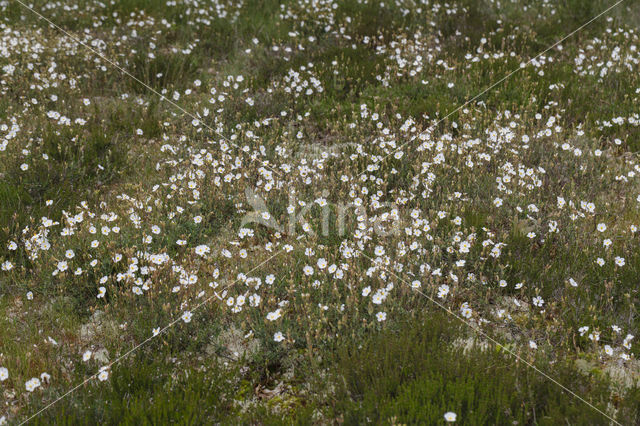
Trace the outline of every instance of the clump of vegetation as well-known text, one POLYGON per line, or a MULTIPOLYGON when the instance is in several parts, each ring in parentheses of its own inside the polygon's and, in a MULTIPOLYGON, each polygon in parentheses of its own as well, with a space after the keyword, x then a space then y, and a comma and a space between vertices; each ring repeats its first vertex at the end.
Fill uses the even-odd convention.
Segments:
MULTIPOLYGON (((340 350, 337 362, 339 375, 344 381, 335 401, 337 414, 344 418, 345 423, 358 424, 365 422, 410 424, 421 423, 435 424, 442 420, 442 413, 450 411, 456 412, 463 424, 502 424, 506 423, 533 424, 562 421, 597 424, 602 422, 602 415, 594 410, 585 410, 582 405, 575 404, 573 395, 557 392, 557 385, 513 357, 502 348, 487 344, 474 336, 466 336, 465 330, 439 311, 428 316, 423 312, 403 322, 399 328, 389 328, 361 342, 348 344, 340 350)), ((627 423, 636 421, 638 388, 622 394, 612 391, 609 383, 594 375, 585 375, 567 361, 550 363, 546 354, 540 354, 530 361, 545 367, 546 372, 561 383, 570 383, 601 410, 606 411, 609 401, 615 401, 619 420, 627 423)))

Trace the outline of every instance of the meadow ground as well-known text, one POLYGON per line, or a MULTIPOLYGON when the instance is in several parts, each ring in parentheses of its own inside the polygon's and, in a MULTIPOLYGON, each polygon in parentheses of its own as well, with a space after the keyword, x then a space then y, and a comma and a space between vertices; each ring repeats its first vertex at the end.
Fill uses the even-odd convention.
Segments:
POLYGON ((640 424, 639 302, 640 298, 640 4, 634 1, 574 0, 283 0, 106 0, 0 0, 0 423, 65 424, 445 424, 640 424))

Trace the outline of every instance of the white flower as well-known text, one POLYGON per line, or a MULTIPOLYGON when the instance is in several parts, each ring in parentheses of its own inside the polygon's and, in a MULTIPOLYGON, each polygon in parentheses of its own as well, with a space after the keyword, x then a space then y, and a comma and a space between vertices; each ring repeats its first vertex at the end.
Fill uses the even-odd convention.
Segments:
POLYGON ((462 316, 467 319, 471 318, 473 310, 469 307, 467 302, 465 302, 461 307, 460 311, 462 316))
POLYGON ((557 205, 559 209, 561 209, 565 206, 566 202, 564 198, 562 197, 557 197, 557 205))
POLYGON ((599 232, 603 232, 606 231, 607 227, 606 224, 602 223, 600 223, 597 225, 597 229, 599 232))
POLYGON ((197 254, 203 257, 210 252, 210 248, 206 245, 200 245, 195 248, 196 255, 197 254))
POLYGON ((32 378, 25 383, 25 387, 28 392, 32 392, 42 384, 38 378, 32 378))
POLYGON ((437 294, 438 298, 442 298, 446 297, 449 293, 450 289, 448 285, 444 284, 438 288, 438 292, 437 294))
POLYGON ((250 306, 254 307, 258 307, 260 305, 261 301, 261 296, 257 294, 252 294, 254 295, 249 296, 249 302, 250 306))
POLYGON ((92 355, 92 352, 89 350, 88 350, 83 353, 83 357, 82 357, 84 362, 85 362, 89 361, 92 355))
POLYGON ((452 412, 448 412, 444 414, 444 418, 446 422, 455 422, 457 418, 457 414, 452 412))
POLYGON ((382 321, 386 320, 386 313, 384 312, 378 312, 376 315, 376 320, 377 318, 378 322, 382 322, 382 321))
POLYGON ((372 298, 372 302, 375 304, 381 304, 384 298, 383 297, 379 292, 376 292, 372 298))
POLYGON ((274 335, 274 341, 276 342, 280 342, 284 340, 285 339, 282 333, 283 332, 276 332, 274 335))
POLYGON ((193 314, 189 311, 185 311, 182 315, 181 317, 182 319, 185 323, 189 323, 191 321, 193 314))
POLYGON ((613 350, 611 346, 609 345, 605 345, 604 348, 605 353, 609 356, 612 356, 613 354, 613 350))
POLYGON ((370 293, 371 292, 371 288, 369 285, 362 290, 362 295, 363 297, 367 297, 370 293))
POLYGON ((5 367, 0 367, 0 381, 4 381, 8 379, 9 375, 8 369, 5 367))
POLYGON ((106 381, 108 379, 109 375, 109 374, 106 368, 104 367, 103 367, 98 375, 98 379, 102 382, 106 381))
POLYGON ((627 349, 631 349, 631 340, 635 339, 634 338, 634 336, 628 333, 623 342, 623 346, 627 349))
POLYGON ((281 317, 281 309, 277 309, 276 311, 270 312, 268 313, 266 318, 270 321, 274 321, 281 317))

